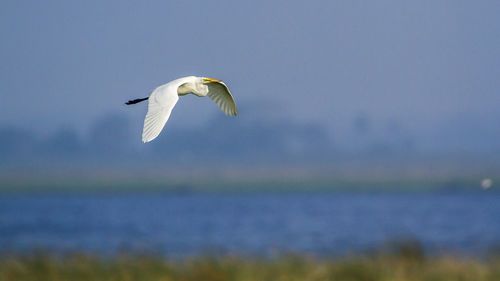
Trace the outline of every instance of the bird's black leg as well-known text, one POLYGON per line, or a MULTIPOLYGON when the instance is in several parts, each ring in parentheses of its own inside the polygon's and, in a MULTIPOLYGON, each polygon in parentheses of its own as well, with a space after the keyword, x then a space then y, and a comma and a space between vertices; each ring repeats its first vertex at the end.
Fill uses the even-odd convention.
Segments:
POLYGON ((124 104, 129 105, 130 105, 138 103, 143 101, 148 100, 148 97, 144 98, 142 98, 138 99, 130 100, 124 104))

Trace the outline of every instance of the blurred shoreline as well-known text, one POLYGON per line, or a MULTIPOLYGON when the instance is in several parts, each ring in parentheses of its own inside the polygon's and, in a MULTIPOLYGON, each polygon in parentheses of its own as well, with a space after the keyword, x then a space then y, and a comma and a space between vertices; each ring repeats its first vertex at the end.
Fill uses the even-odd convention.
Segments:
POLYGON ((500 178, 484 178, 476 176, 436 176, 424 177, 400 176, 386 177, 380 176, 375 178, 361 176, 357 178, 348 176, 301 175, 292 171, 288 174, 265 175, 227 176, 223 174, 201 175, 180 174, 176 175, 159 175, 129 174, 122 172, 114 173, 73 174, 31 175, 27 176, 19 173, 0 174, 0 194, 15 193, 60 192, 232 192, 308 192, 329 191, 356 192, 379 191, 404 192, 449 192, 458 191, 497 192, 495 183, 500 182, 500 178), (481 182, 485 180, 491 181, 490 185, 485 189, 481 182))

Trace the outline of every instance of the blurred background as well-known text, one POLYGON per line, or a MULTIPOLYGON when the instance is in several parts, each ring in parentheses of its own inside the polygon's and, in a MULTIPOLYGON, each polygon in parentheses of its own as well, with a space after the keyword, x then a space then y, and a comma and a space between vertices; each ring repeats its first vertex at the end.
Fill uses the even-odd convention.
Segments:
POLYGON ((481 255, 491 252, 500 241, 500 194, 495 184, 500 181, 500 18, 500 1, 214 1, 49 1, 1 1, 0 19, 0 250, 19 252, 40 248, 101 253, 146 250, 169 256, 188 256, 210 251, 229 253, 272 255, 277 252, 298 251, 320 256, 370 250, 394 239, 412 237, 429 253, 456 252, 466 255, 481 255), (141 143, 141 130, 148 104, 124 105, 125 100, 146 97, 155 87, 188 74, 223 79, 233 93, 241 115, 228 119, 211 100, 188 96, 181 98, 159 138, 148 144, 141 143))

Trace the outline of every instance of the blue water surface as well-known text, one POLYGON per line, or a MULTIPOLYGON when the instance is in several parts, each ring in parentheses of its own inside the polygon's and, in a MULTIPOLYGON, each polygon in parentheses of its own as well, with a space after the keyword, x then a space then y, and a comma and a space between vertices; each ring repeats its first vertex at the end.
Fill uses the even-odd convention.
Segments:
POLYGON ((0 195, 0 249, 4 251, 28 251, 34 248, 42 248, 57 251, 86 251, 106 254, 121 251, 152 251, 169 256, 182 256, 214 251, 242 254, 268 254, 291 251, 322 255, 362 251, 378 246, 392 239, 411 237, 420 241, 431 252, 455 252, 475 254, 485 253, 500 242, 500 192, 482 192, 413 193, 393 192, 366 192, 344 193, 340 192, 242 193, 155 193, 81 194, 0 195))

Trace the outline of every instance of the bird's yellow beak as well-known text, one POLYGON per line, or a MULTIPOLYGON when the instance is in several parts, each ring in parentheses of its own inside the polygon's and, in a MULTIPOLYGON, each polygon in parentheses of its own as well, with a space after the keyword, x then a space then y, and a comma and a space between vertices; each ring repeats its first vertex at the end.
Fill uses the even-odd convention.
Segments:
POLYGON ((217 79, 207 78, 203 78, 203 82, 206 83, 217 82, 221 82, 221 80, 217 79))

